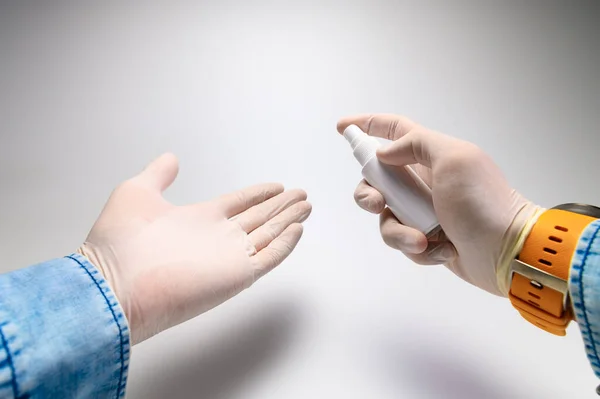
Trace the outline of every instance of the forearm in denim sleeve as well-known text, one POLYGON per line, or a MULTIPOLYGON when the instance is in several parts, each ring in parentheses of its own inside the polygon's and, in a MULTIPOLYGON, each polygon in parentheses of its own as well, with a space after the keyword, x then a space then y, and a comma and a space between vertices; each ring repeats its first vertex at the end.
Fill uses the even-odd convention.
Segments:
POLYGON ((126 318, 112 291, 100 273, 81 255, 72 255, 67 257, 50 261, 0 276, 0 398, 43 398, 47 397, 78 398, 90 397, 117 398, 124 396, 130 352, 129 331, 126 318))

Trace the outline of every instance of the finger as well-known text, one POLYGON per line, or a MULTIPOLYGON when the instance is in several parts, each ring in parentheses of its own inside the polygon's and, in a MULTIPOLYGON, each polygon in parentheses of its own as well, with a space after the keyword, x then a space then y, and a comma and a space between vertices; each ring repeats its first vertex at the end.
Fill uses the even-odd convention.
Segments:
POLYGON ((412 254, 404 252, 405 255, 414 262, 420 265, 446 265, 453 261, 457 258, 458 254, 454 246, 451 242, 444 242, 430 241, 425 251, 419 254, 412 254))
POLYGON ((179 165, 177 157, 171 153, 165 153, 147 165, 143 171, 134 178, 138 182, 152 189, 162 192, 168 188, 174 181, 178 175, 179 165))
POLYGON ((249 233, 261 226, 284 210, 294 204, 307 199, 307 195, 305 191, 297 189, 284 192, 256 205, 245 211, 237 215, 235 219, 241 227, 246 233, 249 233))
POLYGON ((363 209, 369 212, 376 214, 380 214, 384 210, 385 206, 385 200, 382 194, 370 185, 363 179, 358 185, 354 193, 354 198, 356 203, 363 209))
POLYGON ((414 164, 420 164, 428 167, 432 167, 432 163, 443 154, 445 149, 450 150, 450 137, 431 131, 421 127, 417 127, 402 137, 390 144, 377 150, 377 156, 380 161, 389 165, 402 166, 414 164))
POLYGON ((410 259, 414 262, 421 265, 437 265, 448 264, 457 258, 458 254, 453 244, 448 241, 437 241, 437 236, 428 242, 425 236, 419 231, 403 225, 397 220, 387 207, 380 217, 380 228, 382 236, 387 245, 393 248, 401 251, 410 259))
POLYGON ((302 201, 295 204, 286 209, 276 216, 249 234, 248 238, 253 245, 257 252, 260 251, 266 247, 279 236, 291 225, 295 223, 302 223, 308 218, 312 210, 311 204, 305 201, 302 201))
POLYGON ((253 257, 257 265, 257 279, 263 276, 281 263, 289 256, 296 246, 302 236, 303 230, 302 224, 294 223, 287 227, 282 234, 274 240, 265 248, 260 251, 255 255, 253 257))
POLYGON ((380 232, 385 243, 392 248, 400 250, 407 254, 420 254, 425 251, 428 245, 427 239, 423 233, 415 229, 401 224, 388 207, 380 214, 380 232))
POLYGON ((418 125, 411 120, 403 116, 388 114, 362 114, 343 118, 337 123, 337 129, 341 135, 347 127, 351 125, 356 125, 362 130, 369 135, 391 140, 396 140, 405 135, 418 125))
POLYGON ((223 211, 226 217, 230 218, 243 212, 250 208, 267 200, 283 192, 285 187, 278 183, 265 183, 245 188, 235 192, 223 195, 215 200, 218 205, 223 211))

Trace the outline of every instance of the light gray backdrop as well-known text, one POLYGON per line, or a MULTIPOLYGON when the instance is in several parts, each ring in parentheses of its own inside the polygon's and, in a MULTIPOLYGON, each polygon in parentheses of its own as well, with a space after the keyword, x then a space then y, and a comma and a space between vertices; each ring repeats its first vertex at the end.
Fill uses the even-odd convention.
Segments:
POLYGON ((334 127, 339 116, 361 112, 402 112, 423 124, 477 143, 495 157, 514 187, 545 207, 572 200, 600 204, 600 190, 597 183, 600 111, 599 8, 591 2, 383 1, 304 1, 290 2, 218 1, 172 1, 160 3, 3 1, 0 10, 0 270, 7 271, 72 252, 84 238, 113 187, 163 151, 174 151, 181 159, 181 175, 167 197, 178 204, 203 200, 251 184, 270 180, 306 189, 315 208, 301 243, 289 260, 250 290, 217 309, 134 348, 128 387, 129 398, 555 398, 594 398, 595 379, 587 361, 577 326, 572 326, 566 339, 552 337, 527 324, 506 302, 467 285, 442 268, 419 268, 380 242, 377 218, 359 210, 351 198, 360 170, 334 127))

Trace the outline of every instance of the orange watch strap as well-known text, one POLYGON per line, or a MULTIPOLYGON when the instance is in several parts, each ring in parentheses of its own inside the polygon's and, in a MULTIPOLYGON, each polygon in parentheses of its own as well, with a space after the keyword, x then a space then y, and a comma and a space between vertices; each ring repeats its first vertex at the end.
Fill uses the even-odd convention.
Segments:
MULTIPOLYGON (((585 228, 596 219, 588 216, 562 210, 550 209, 541 215, 532 229, 517 259, 522 262, 534 268, 568 282, 572 258, 576 250, 580 236, 585 228)), ((511 302, 524 318, 540 328, 556 335, 564 336, 568 325, 573 318, 567 298, 559 291, 549 287, 518 273, 513 273, 509 295, 511 302)))

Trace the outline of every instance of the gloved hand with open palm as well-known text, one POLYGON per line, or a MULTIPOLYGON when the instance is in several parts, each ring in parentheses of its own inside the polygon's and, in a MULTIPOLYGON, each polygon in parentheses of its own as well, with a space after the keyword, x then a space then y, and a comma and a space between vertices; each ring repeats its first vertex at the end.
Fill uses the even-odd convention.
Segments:
POLYGON ((138 343, 162 331, 196 316, 222 303, 250 286, 258 279, 278 265, 292 252, 302 235, 302 222, 306 220, 312 209, 303 190, 286 190, 279 184, 263 184, 251 187, 205 202, 181 206, 174 205, 163 199, 162 192, 172 184, 178 173, 178 161, 172 154, 165 154, 150 164, 143 172, 120 185, 113 193, 85 242, 78 251, 100 270, 114 291, 129 321, 133 344, 138 343))

